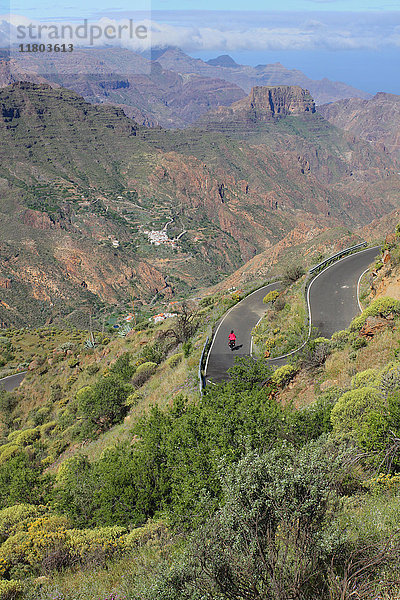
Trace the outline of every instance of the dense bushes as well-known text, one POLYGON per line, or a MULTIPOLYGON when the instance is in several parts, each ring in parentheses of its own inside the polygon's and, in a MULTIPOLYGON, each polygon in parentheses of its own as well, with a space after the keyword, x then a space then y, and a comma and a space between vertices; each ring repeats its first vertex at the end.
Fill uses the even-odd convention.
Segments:
POLYGON ((291 285, 301 278, 305 274, 305 270, 303 266, 298 264, 294 264, 296 265, 291 265, 287 267, 284 273, 283 278, 283 283, 286 285, 291 285))
POLYGON ((250 449, 262 451, 274 444, 280 446, 286 439, 299 448, 309 439, 314 439, 330 429, 330 402, 325 402, 301 411, 282 406, 275 400, 275 384, 262 384, 270 380, 271 372, 264 362, 241 358, 231 371, 232 382, 207 389, 197 404, 178 397, 172 406, 163 411, 155 407, 139 422, 134 431, 136 436, 134 445, 121 445, 108 449, 99 460, 92 462, 83 457, 69 459, 59 469, 56 490, 56 505, 60 513, 68 515, 74 525, 80 527, 87 524, 106 525, 117 524, 126 526, 144 523, 149 518, 167 511, 173 521, 183 523, 187 527, 202 520, 218 503, 221 496, 220 472, 236 462, 250 449))
POLYGON ((283 387, 292 380, 298 370, 292 365, 287 364, 280 367, 276 369, 271 377, 272 382, 279 387, 283 387))
POLYGON ((131 390, 130 386, 121 382, 119 378, 112 376, 100 378, 94 385, 83 388, 79 391, 76 398, 77 414, 82 420, 81 433, 83 437, 92 437, 104 431, 116 423, 120 422, 127 413, 127 409, 125 402, 131 390))
POLYGON ((9 581, 7 580, 0 580, 0 600, 15 600, 21 597, 21 594, 24 588, 22 581, 16 580, 9 581))
MULTIPOLYGON (((48 508, 29 505, 18 505, 0 512, 0 523, 11 524, 9 528, 3 530, 0 546, 0 599, 2 590, 2 580, 15 581, 32 576, 48 575, 55 571, 59 571, 68 567, 84 566, 89 567, 104 567, 110 559, 121 556, 142 544, 160 536, 165 528, 162 523, 150 523, 145 527, 129 531, 124 527, 113 526, 80 529, 72 528, 68 518, 54 514, 48 508), (16 517, 12 517, 12 512, 23 517, 19 524, 16 517)), ((12 588, 3 584, 3 589, 9 593, 12 588)))
POLYGON ((9 458, 0 465, 0 508, 10 506, 22 502, 29 502, 40 503, 45 498, 48 482, 48 478, 41 475, 42 469, 39 464, 24 451, 18 450, 17 453, 9 458))
POLYGON ((148 361, 138 366, 138 367, 132 380, 133 385, 137 387, 141 387, 155 372, 157 368, 157 363, 148 361))
POLYGON ((190 600, 203 597, 210 598, 244 600, 265 598, 279 600, 283 598, 314 599, 329 596, 329 582, 325 569, 340 538, 330 539, 323 532, 327 516, 334 506, 335 489, 343 475, 344 461, 338 450, 323 441, 306 444, 300 451, 292 446, 284 445, 262 454, 252 452, 247 454, 222 477, 223 505, 194 535, 184 560, 167 575, 152 598, 190 600))
POLYGON ((376 389, 371 387, 362 387, 347 392, 343 394, 333 408, 331 416, 333 431, 336 435, 349 435, 353 438, 359 439, 362 430, 365 425, 367 420, 372 412, 382 412, 382 398, 376 389))

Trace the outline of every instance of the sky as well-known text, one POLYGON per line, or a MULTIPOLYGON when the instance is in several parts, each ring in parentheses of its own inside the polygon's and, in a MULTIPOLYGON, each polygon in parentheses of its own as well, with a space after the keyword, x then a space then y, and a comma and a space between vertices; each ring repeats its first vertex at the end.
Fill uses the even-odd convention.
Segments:
MULTIPOLYGON (((3 9, 3 28, 0 27, 0 43, 4 38, 4 24, 11 13, 14 29, 19 23, 80 22, 85 18, 94 23, 124 23, 131 18, 138 22, 145 22, 151 31, 151 44, 161 46, 178 46, 192 56, 206 59, 227 53, 240 63, 253 65, 280 62, 289 68, 297 68, 313 78, 326 78, 343 81, 371 93, 386 91, 400 94, 400 0, 283 0, 279 2, 268 0, 202 0, 200 11, 198 1, 192 0, 116 0, 114 6, 110 0, 67 0, 56 3, 52 0, 13 0, 3 9)), ((143 49, 144 42, 130 39, 111 42, 100 37, 96 44, 112 43, 138 50, 143 49)))
MULTIPOLYGON (((400 0, 284 0, 277 5, 276 0, 202 0, 200 4, 197 0, 151 0, 151 10, 171 10, 176 11, 199 10, 210 10, 241 11, 245 10, 266 12, 276 10, 278 5, 280 11, 295 11, 304 12, 311 11, 338 12, 393 11, 400 10, 400 0)), ((85 0, 85 2, 74 0, 68 0, 56 3, 50 0, 12 0, 10 7, 12 12, 20 13, 33 12, 41 18, 49 15, 64 14, 75 12, 80 14, 86 12, 119 11, 149 9, 149 2, 145 0, 118 0, 114 3, 109 0, 85 0)), ((2 0, 5 8, 8 4, 2 0)))

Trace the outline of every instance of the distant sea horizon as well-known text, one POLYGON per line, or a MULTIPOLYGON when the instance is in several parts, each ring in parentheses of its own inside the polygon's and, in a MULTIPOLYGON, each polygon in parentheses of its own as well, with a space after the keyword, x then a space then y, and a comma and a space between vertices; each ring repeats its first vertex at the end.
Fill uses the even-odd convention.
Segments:
POLYGON ((309 51, 282 50, 278 51, 200 51, 186 52, 192 56, 206 61, 226 53, 234 59, 237 63, 255 66, 259 64, 267 64, 279 62, 286 68, 299 70, 312 79, 321 79, 325 77, 333 81, 340 81, 373 95, 379 92, 391 93, 400 95, 400 79, 397 74, 400 66, 400 54, 398 49, 373 50, 367 50, 327 51, 329 50, 309 51))

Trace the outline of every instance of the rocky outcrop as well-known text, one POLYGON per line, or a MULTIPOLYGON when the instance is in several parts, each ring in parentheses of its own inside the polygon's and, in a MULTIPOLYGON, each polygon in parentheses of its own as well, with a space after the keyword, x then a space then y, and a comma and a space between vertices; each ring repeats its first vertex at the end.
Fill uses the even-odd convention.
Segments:
POLYGON ((375 334, 384 329, 388 326, 389 322, 387 319, 379 317, 369 316, 366 320, 360 332, 360 336, 368 338, 374 337, 375 334))
POLYGON ((234 103, 229 107, 220 107, 214 111, 209 112, 202 121, 211 123, 216 122, 233 122, 258 123, 284 117, 290 115, 297 115, 315 112, 315 104, 309 92, 298 86, 288 86, 260 87, 258 86, 253 88, 247 97, 234 103))

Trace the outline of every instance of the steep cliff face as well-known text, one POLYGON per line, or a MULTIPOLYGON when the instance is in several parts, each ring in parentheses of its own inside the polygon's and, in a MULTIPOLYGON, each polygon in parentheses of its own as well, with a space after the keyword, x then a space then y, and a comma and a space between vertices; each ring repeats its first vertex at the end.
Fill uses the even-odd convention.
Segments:
POLYGON ((234 103, 229 107, 220 107, 214 111, 210 111, 203 119, 204 122, 235 122, 254 123, 266 121, 284 117, 288 115, 298 115, 315 112, 315 104, 309 92, 298 86, 276 86, 272 87, 262 86, 257 86, 252 88, 250 94, 245 98, 234 103))

